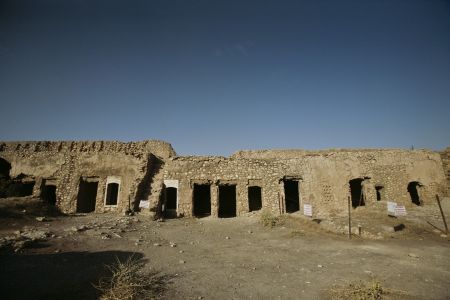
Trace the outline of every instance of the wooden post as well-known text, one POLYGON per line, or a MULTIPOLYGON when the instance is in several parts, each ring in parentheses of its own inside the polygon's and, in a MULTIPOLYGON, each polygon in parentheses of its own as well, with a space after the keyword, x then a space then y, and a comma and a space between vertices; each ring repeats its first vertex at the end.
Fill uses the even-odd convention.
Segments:
POLYGON ((444 224, 446 232, 447 234, 448 232, 448 227, 446 221, 445 216, 442 209, 439 197, 436 193, 436 197, 438 204, 441 214, 444 224))
POLYGON ((348 198, 348 229, 349 229, 348 231, 349 239, 351 239, 351 233, 352 235, 351 230, 351 200, 349 195, 348 198))

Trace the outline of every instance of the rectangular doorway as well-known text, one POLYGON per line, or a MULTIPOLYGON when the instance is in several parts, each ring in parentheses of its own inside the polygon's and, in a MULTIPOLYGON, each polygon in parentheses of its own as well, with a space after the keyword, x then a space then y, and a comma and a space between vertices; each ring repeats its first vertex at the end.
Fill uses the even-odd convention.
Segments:
POLYGON ((261 187, 257 186, 249 186, 248 189, 248 193, 249 209, 250 213, 252 211, 257 211, 261 209, 262 207, 262 196, 261 187))
POLYGON ((43 185, 41 191, 41 198, 46 202, 49 204, 54 205, 56 205, 56 185, 43 185))
POLYGON ((285 208, 287 213, 292 213, 300 210, 299 195, 299 182, 296 180, 286 180, 284 181, 285 203, 285 208))
POLYGON ((350 190, 352 205, 353 209, 359 206, 364 206, 365 204, 364 199, 364 195, 362 187, 364 180, 363 178, 356 178, 349 181, 350 190))
POLYGON ((175 218, 177 215, 177 188, 173 187, 165 187, 164 192, 165 199, 163 213, 164 211, 164 217, 169 218, 175 218))
POLYGON ((98 185, 98 181, 88 181, 81 178, 80 180, 77 201, 77 212, 82 213, 87 213, 95 211, 97 193, 98 185))
POLYGON ((219 198, 218 217, 221 218, 226 218, 235 217, 236 215, 236 185, 219 185, 219 198))
POLYGON ((117 206, 118 201, 119 189, 119 184, 117 183, 108 183, 107 185, 106 194, 105 205, 110 206, 117 206))
POLYGON ((193 215, 196 217, 203 217, 210 216, 211 214, 211 201, 210 184, 194 184, 193 199, 193 215))

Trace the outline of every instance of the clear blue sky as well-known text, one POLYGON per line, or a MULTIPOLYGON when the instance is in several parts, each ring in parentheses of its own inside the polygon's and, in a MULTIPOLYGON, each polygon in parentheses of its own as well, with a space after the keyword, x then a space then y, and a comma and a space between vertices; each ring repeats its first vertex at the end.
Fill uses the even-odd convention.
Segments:
POLYGON ((173 1, 56 0, 50 1, 0 0, 0 140, 124 140, 162 139, 171 142, 178 154, 228 154, 240 149, 289 148, 320 149, 334 147, 387 147, 440 149, 450 145, 450 2, 439 0, 320 0, 300 1, 187 0, 173 1))

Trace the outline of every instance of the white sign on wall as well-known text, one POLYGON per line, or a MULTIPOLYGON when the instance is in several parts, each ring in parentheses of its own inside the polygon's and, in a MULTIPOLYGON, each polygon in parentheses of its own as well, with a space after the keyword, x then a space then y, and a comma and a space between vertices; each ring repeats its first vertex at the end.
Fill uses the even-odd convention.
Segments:
POLYGON ((407 215, 405 206, 399 206, 397 205, 395 209, 395 212, 396 216, 405 216, 407 215))
POLYGON ((149 208, 150 204, 148 200, 140 200, 139 207, 140 208, 149 208))
POLYGON ((398 203, 394 202, 387 201, 387 207, 388 215, 391 216, 396 216, 396 214, 395 210, 397 206, 397 204, 398 203))
POLYGON ((312 205, 308 204, 304 204, 304 215, 306 216, 308 216, 312 217, 312 205))

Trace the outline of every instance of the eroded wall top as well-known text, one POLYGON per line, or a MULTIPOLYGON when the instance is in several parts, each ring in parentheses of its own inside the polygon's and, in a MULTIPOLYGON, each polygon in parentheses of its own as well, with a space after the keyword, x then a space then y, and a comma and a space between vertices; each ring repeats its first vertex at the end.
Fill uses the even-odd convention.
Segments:
POLYGON ((250 159, 254 158, 259 159, 284 159, 299 158, 307 156, 327 156, 337 154, 344 154, 346 153, 350 155, 367 154, 367 153, 374 154, 385 155, 400 154, 398 153, 407 154, 430 154, 435 155, 437 152, 430 150, 422 149, 418 150, 392 149, 369 149, 367 148, 343 149, 335 148, 337 149, 314 150, 292 149, 284 149, 262 150, 241 150, 234 153, 229 158, 245 158, 250 159))
POLYGON ((151 153, 162 158, 167 158, 176 155, 176 153, 170 143, 157 140, 146 140, 148 141, 130 142, 108 141, 24 141, 0 142, 0 152, 12 152, 24 155, 35 152, 76 152, 115 153, 121 153, 134 156, 139 158, 146 154, 151 153))

